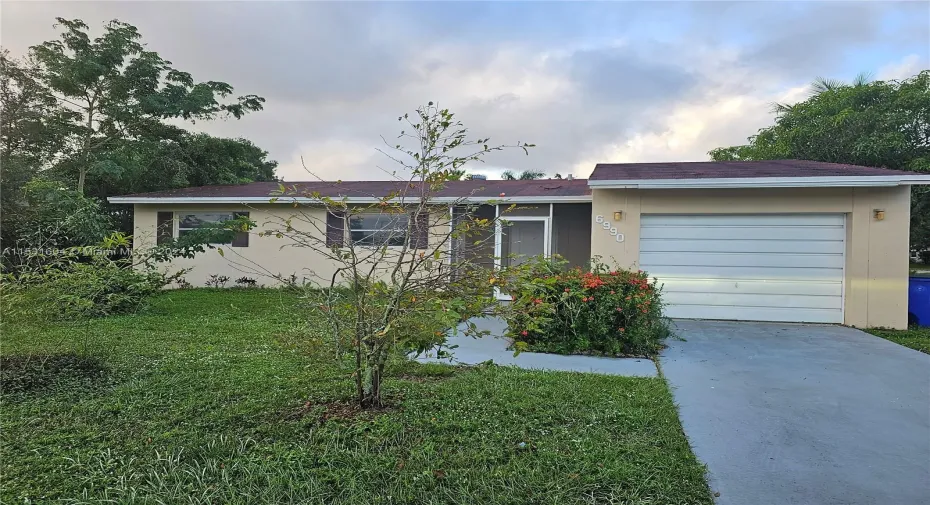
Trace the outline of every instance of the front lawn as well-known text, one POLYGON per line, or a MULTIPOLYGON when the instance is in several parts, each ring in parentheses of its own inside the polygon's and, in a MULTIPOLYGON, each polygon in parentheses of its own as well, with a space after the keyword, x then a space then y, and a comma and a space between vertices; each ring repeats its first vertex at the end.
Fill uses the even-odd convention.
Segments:
POLYGON ((391 410, 359 413, 347 402, 352 395, 351 367, 335 360, 326 345, 302 340, 294 297, 277 290, 182 290, 159 295, 144 313, 83 322, 48 325, 4 322, 2 356, 3 400, 0 439, 0 503, 90 502, 151 503, 559 503, 712 504, 700 465, 690 452, 667 387, 661 379, 627 378, 572 373, 532 372, 494 366, 466 369, 401 362, 392 365, 386 387, 391 410))
POLYGON ((906 347, 925 353, 930 354, 930 327, 913 327, 907 330, 875 329, 870 329, 864 330, 869 333, 886 339, 906 347))

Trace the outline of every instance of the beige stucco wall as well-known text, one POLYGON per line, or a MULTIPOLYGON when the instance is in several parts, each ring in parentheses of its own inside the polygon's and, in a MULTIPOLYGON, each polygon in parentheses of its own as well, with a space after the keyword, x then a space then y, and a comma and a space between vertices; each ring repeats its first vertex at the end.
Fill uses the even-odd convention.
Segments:
POLYGON ((594 189, 593 194, 593 216, 602 215, 624 234, 624 242, 620 243, 592 219, 591 254, 628 268, 639 268, 640 214, 689 214, 816 213, 842 213, 846 215, 847 241, 844 304, 845 324, 861 327, 886 327, 902 329, 907 327, 907 300, 910 192, 909 186, 879 188, 812 188, 689 190, 646 190, 594 189), (873 209, 885 209, 885 219, 877 222, 872 215, 873 209), (621 222, 613 222, 614 211, 624 211, 621 222))
MULTIPOLYGON (((177 258, 162 267, 171 273, 180 269, 192 269, 184 278, 194 286, 203 286, 211 274, 224 275, 231 278, 227 286, 234 286, 234 280, 242 276, 254 278, 260 284, 271 286, 279 284, 273 277, 278 274, 286 276, 294 274, 299 282, 312 282, 328 284, 336 269, 336 264, 320 253, 305 247, 295 247, 292 239, 258 235, 263 231, 283 229, 285 221, 289 220, 292 228, 322 237, 318 230, 325 229, 325 212, 322 207, 302 207, 296 209, 287 204, 260 204, 250 205, 218 204, 178 204, 158 205, 136 204, 134 218, 134 249, 141 250, 152 247, 156 242, 157 212, 168 212, 201 211, 205 212, 248 211, 250 219, 258 225, 251 231, 248 247, 234 247, 222 244, 223 256, 215 249, 209 249, 193 258, 177 258)), ((430 233, 430 246, 436 244, 444 227, 448 227, 447 206, 437 206, 436 210, 429 213, 434 232, 430 233)))

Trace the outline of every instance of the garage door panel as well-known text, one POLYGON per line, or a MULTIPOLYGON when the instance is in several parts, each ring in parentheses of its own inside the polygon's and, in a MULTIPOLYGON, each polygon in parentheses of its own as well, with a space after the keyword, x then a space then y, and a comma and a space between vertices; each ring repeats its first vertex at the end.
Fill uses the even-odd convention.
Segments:
POLYGON ((657 239, 674 240, 689 239, 712 240, 732 240, 736 238, 744 239, 774 241, 795 240, 845 240, 845 232, 842 227, 828 226, 795 227, 797 226, 769 227, 760 228, 756 227, 721 226, 715 227, 677 226, 658 227, 659 226, 641 228, 641 239, 657 239))
POLYGON ((836 240, 704 240, 700 239, 684 240, 641 239, 640 246, 641 253, 662 252, 727 252, 758 253, 762 252, 781 253, 795 253, 802 247, 807 253, 828 254, 843 254, 846 246, 841 238, 836 240))
POLYGON ((731 225, 754 227, 777 226, 844 226, 845 219, 842 214, 702 214, 680 215, 646 214, 641 217, 641 226, 673 226, 677 225, 710 227, 715 226, 733 226, 731 225))
POLYGON ((843 292, 846 232, 844 215, 766 214, 762 215, 645 215, 641 217, 640 267, 662 284, 669 317, 816 322, 835 323, 843 321, 843 292))
POLYGON ((842 311, 833 309, 810 309, 759 307, 731 307, 708 305, 680 305, 678 306, 669 306, 666 312, 667 316, 672 318, 693 319, 712 319, 735 320, 791 322, 830 323, 842 322, 842 311))
POLYGON ((697 267, 765 267, 782 268, 802 265, 806 268, 831 268, 837 266, 837 258, 842 263, 842 254, 837 255, 825 254, 759 253, 716 253, 694 252, 655 252, 641 253, 641 264, 661 269, 667 266, 687 265, 697 267))
POLYGON ((786 268, 752 267, 710 266, 653 266, 643 264, 640 269, 647 271, 650 277, 658 277, 660 280, 665 277, 677 277, 699 279, 726 279, 730 280, 743 279, 763 279, 786 280, 808 282, 831 281, 842 280, 843 273, 842 269, 818 268, 786 268))
POLYGON ((805 282, 766 280, 736 279, 689 279, 666 277, 661 281, 663 293, 701 293, 746 294, 799 295, 832 296, 837 297, 842 296, 843 286, 841 281, 805 282))
MULTIPOLYGON (((842 306, 842 298, 833 296, 789 295, 759 294, 737 294, 715 293, 713 297, 713 304, 717 306, 748 307, 796 308, 801 309, 813 308, 820 309, 835 309, 840 310, 842 306)), ((665 294, 664 300, 669 305, 706 305, 708 301, 708 295, 704 293, 692 293, 670 292, 665 294)))

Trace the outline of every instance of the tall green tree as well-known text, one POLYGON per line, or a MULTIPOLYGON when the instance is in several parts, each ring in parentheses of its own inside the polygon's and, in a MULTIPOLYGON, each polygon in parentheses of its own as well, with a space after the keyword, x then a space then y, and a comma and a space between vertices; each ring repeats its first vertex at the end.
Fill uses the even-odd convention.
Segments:
POLYGON ((110 195, 219 184, 237 184, 258 181, 274 181, 277 162, 268 159, 268 153, 246 139, 232 139, 215 137, 205 134, 193 134, 183 133, 175 141, 141 140, 119 146, 106 152, 108 162, 118 166, 118 170, 102 174, 94 181, 88 183, 86 190, 87 194, 103 198, 110 195))
POLYGON ((263 98, 253 95, 233 97, 231 85, 217 81, 198 82, 144 46, 137 28, 117 20, 105 24, 102 36, 92 39, 84 22, 58 18, 59 38, 30 48, 28 57, 19 61, 0 49, 0 214, 0 241, 10 244, 34 242, 29 238, 48 235, 45 224, 56 220, 56 212, 75 226, 88 226, 87 234, 71 230, 66 234, 71 242, 98 235, 99 227, 89 222, 99 215, 101 225, 116 225, 121 231, 132 233, 132 209, 108 205, 104 200, 111 195, 203 185, 275 180, 276 162, 267 159, 267 153, 246 139, 227 139, 192 133, 182 128, 183 122, 241 116, 262 109, 263 98), (83 209, 80 220, 66 214, 69 209, 83 209))
MULTIPOLYGON (((746 145, 716 148, 708 153, 716 161, 737 160, 799 159, 880 167, 930 173, 930 70, 926 70, 908 79, 870 82, 862 75, 849 84, 823 79, 814 82, 810 98, 792 105, 775 104, 775 124, 750 137, 746 145)), ((930 249, 930 190, 925 186, 913 188, 912 200, 911 245, 918 250, 930 249)))
POLYGON ((0 242, 6 245, 15 243, 18 230, 25 219, 24 215, 28 206, 25 189, 27 183, 66 152, 70 126, 74 113, 60 105, 39 80, 39 67, 35 61, 14 59, 6 51, 0 50, 0 242))
POLYGON ((183 129, 165 122, 170 119, 205 120, 220 117, 240 118, 248 112, 261 110, 264 99, 253 94, 231 98, 234 89, 228 83, 214 81, 196 82, 190 74, 173 68, 171 62, 160 57, 156 52, 147 50, 136 27, 116 20, 107 23, 101 36, 92 39, 87 32, 89 28, 83 21, 57 18, 61 38, 31 47, 31 55, 40 66, 39 79, 58 102, 76 113, 69 117, 73 133, 69 138, 70 148, 67 158, 58 163, 56 168, 73 178, 76 190, 83 194, 88 178, 119 170, 120 166, 105 156, 109 150, 122 148, 121 144, 137 140, 176 140, 184 133, 183 129))

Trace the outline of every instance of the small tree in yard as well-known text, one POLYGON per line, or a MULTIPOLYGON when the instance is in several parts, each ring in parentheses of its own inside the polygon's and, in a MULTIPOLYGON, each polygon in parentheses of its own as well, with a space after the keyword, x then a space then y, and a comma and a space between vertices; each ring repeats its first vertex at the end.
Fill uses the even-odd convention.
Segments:
MULTIPOLYGON (((306 248, 328 259, 336 268, 331 278, 310 277, 304 291, 313 313, 313 326, 324 320, 324 331, 336 338, 337 347, 349 342, 354 355, 356 395, 362 407, 383 406, 381 383, 387 360, 396 349, 421 351, 444 343, 446 332, 494 305, 492 291, 496 280, 487 255, 479 253, 492 241, 496 218, 477 215, 478 206, 467 204, 467 194, 455 200, 436 202, 437 192, 459 178, 466 163, 481 162, 488 153, 514 148, 527 152, 533 144, 489 145, 489 139, 469 139, 465 127, 447 110, 431 103, 397 119, 405 126, 394 146, 387 142, 383 154, 399 165, 391 174, 393 189, 388 195, 340 192, 342 198, 332 198, 283 184, 273 200, 291 200, 296 213, 266 228, 261 234, 290 239, 295 247, 306 248), (349 198, 365 197, 373 203, 353 204, 349 198)), ((482 332, 472 323, 465 326, 464 333, 479 337, 482 332)))

